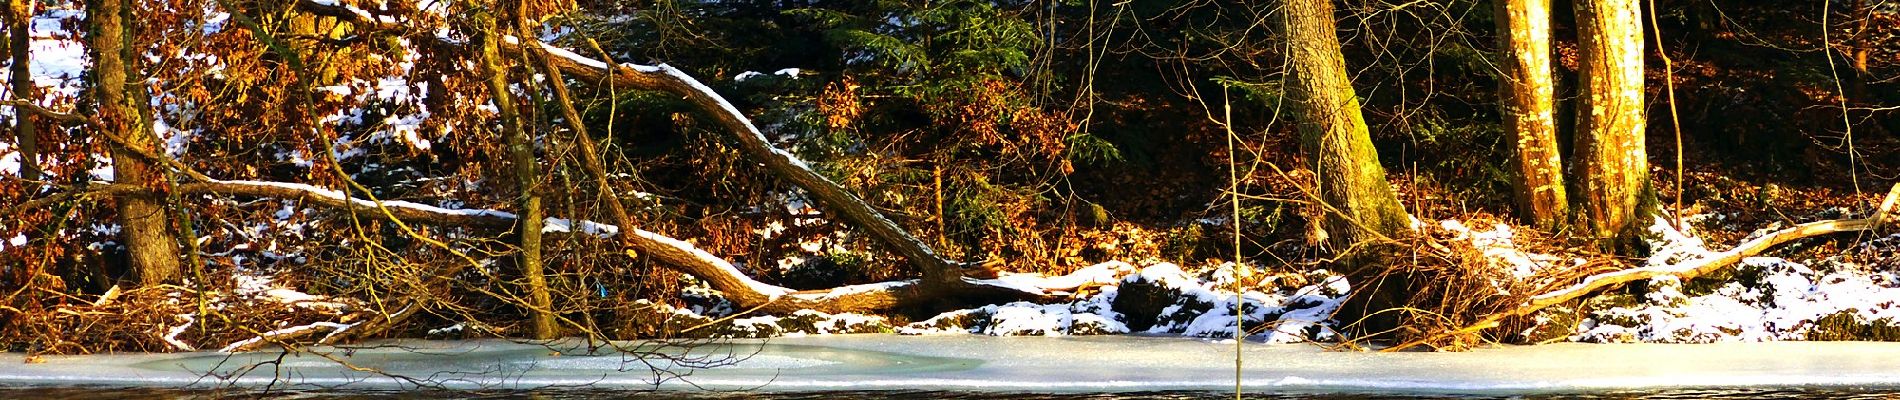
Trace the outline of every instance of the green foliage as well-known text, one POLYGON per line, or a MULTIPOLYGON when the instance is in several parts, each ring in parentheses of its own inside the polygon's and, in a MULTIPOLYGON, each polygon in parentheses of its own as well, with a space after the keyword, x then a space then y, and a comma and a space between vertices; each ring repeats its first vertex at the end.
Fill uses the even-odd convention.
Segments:
POLYGON ((1512 150, 1505 138, 1502 126, 1495 121, 1454 122, 1434 114, 1425 114, 1415 118, 1410 130, 1411 145, 1410 156, 1431 170, 1446 172, 1420 177, 1445 187, 1455 198, 1489 204, 1504 204, 1509 201, 1511 179, 1516 179, 1506 170, 1507 166, 1499 154, 1510 154, 1512 150))
POLYGON ((1857 309, 1848 309, 1816 319, 1807 334, 1807 340, 1824 341, 1900 341, 1900 322, 1889 318, 1881 318, 1866 322, 1859 314, 1857 309))
POLYGON ((1070 151, 1069 156, 1071 160, 1092 164, 1100 165, 1123 160, 1121 149, 1102 137, 1085 133, 1078 132, 1063 138, 1070 151))
POLYGON ((992 74, 1008 71, 1020 73, 1026 70, 1030 51, 1040 44, 1040 39, 1029 22, 989 1, 955 0, 938 2, 901 2, 889 1, 814 3, 815 7, 786 10, 785 14, 802 20, 824 30, 826 40, 847 56, 846 65, 868 65, 915 78, 949 77, 992 74))
POLYGON ((1236 96, 1232 105, 1239 107, 1246 107, 1271 108, 1281 105, 1285 95, 1282 85, 1283 82, 1278 80, 1262 82, 1252 82, 1228 76, 1215 76, 1210 81, 1224 88, 1231 89, 1236 96))
POLYGON ((1161 251, 1161 255, 1164 259, 1185 261, 1201 258, 1200 250, 1207 245, 1210 239, 1203 224, 1195 223, 1183 228, 1168 231, 1165 239, 1165 243, 1161 251))
POLYGON ((983 231, 1000 230, 1009 227, 1009 215, 997 205, 1011 202, 1006 191, 990 183, 980 176, 969 180, 966 185, 953 192, 945 212, 958 216, 958 222, 953 229, 957 233, 969 235, 980 235, 983 231))

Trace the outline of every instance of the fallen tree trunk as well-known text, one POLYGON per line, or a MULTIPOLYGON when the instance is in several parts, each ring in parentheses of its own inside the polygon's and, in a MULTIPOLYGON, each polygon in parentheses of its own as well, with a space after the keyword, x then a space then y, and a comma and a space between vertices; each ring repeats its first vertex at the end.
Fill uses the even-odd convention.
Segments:
POLYGON ((922 241, 904 230, 857 196, 831 180, 819 174, 795 156, 770 144, 760 130, 736 108, 716 93, 679 69, 663 64, 656 66, 628 65, 608 65, 544 43, 531 43, 549 56, 549 64, 581 80, 637 89, 662 91, 679 95, 707 112, 724 128, 750 158, 763 164, 774 174, 809 192, 825 207, 872 234, 875 238, 906 258, 923 273, 925 281, 935 284, 952 283, 962 278, 960 264, 943 258, 922 241))
MULTIPOLYGON (((723 259, 683 241, 631 227, 629 234, 621 235, 621 227, 584 221, 606 236, 618 236, 632 248, 658 259, 665 265, 706 282, 740 307, 774 313, 786 313, 807 309, 833 313, 859 311, 883 311, 905 306, 958 298, 985 299, 1040 299, 1049 297, 1047 289, 1026 289, 994 281, 963 278, 948 282, 906 281, 849 286, 825 290, 797 291, 756 281, 723 259)), ((514 213, 485 209, 450 209, 404 201, 388 201, 354 198, 343 192, 304 184, 266 181, 236 181, 215 179, 193 170, 174 159, 149 151, 134 151, 133 155, 157 164, 169 165, 196 182, 179 184, 173 189, 181 194, 245 196, 296 200, 401 220, 443 226, 475 227, 506 230, 515 226, 518 217, 514 213)), ((111 184, 93 188, 95 192, 115 195, 138 194, 152 190, 130 185, 111 184)), ((390 324, 413 313, 386 318, 390 324)), ((571 231, 575 223, 563 221, 560 225, 571 231)), ((363 329, 356 332, 373 332, 377 329, 363 329)), ((74 121, 87 121, 91 119, 80 117, 74 121)))
POLYGON ((1900 211, 1900 184, 1895 184, 1873 215, 1866 218, 1816 221, 1781 230, 1742 243, 1729 250, 1704 258, 1668 265, 1629 269, 1590 276, 1575 284, 1561 289, 1534 296, 1519 306, 1494 314, 1458 330, 1438 333, 1415 341, 1385 349, 1385 351, 1399 351, 1450 336, 1474 333, 1498 326, 1504 319, 1529 315, 1552 306, 1565 303, 1613 286, 1662 277, 1672 277, 1682 280, 1688 280, 1729 267, 1747 258, 1794 240, 1839 233, 1873 231, 1888 226, 1900 211))
MULTIPOLYGON (((775 175, 809 192, 821 205, 857 226, 867 230, 874 238, 905 258, 924 275, 918 286, 930 288, 933 293, 957 293, 987 290, 977 286, 986 286, 963 276, 963 265, 940 256, 921 240, 910 234, 861 199, 833 181, 819 174, 795 156, 772 145, 763 134, 744 114, 718 94, 681 70, 664 64, 653 66, 601 62, 537 40, 503 37, 499 44, 512 51, 529 51, 545 55, 546 64, 581 81, 619 88, 660 91, 678 95, 707 112, 730 136, 750 158, 762 164, 775 175)), ((309 0, 298 1, 299 8, 311 13, 338 18, 368 28, 398 31, 406 30, 400 19, 383 16, 358 8, 309 0)), ((762 305, 758 301, 770 297, 757 294, 727 292, 731 299, 743 306, 762 305)), ((1017 294, 1038 295, 1018 291, 1017 294)))
MULTIPOLYGON (((653 232, 585 221, 576 222, 549 218, 549 232, 568 233, 588 232, 604 238, 617 237, 642 252, 725 293, 728 299, 745 308, 759 307, 766 312, 783 313, 806 309, 828 312, 879 311, 951 297, 1025 299, 1047 296, 1042 290, 1031 291, 993 281, 964 279, 950 285, 930 285, 917 281, 900 281, 842 287, 824 290, 796 291, 754 280, 723 259, 686 242, 653 232)), ((289 199, 414 222, 443 226, 510 230, 517 222, 517 215, 508 212, 485 209, 449 209, 405 201, 377 201, 347 197, 341 192, 303 184, 278 182, 213 180, 180 184, 173 189, 182 194, 242 196, 289 199)), ((150 191, 142 187, 114 184, 98 188, 110 194, 127 194, 150 191)))

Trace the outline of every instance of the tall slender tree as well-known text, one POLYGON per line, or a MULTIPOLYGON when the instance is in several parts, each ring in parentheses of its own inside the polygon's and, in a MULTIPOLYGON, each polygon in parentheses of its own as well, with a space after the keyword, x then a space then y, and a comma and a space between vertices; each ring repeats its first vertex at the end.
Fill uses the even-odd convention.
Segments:
POLYGON ((1321 225, 1331 246, 1337 251, 1349 252, 1363 242, 1383 237, 1391 238, 1409 230, 1408 219, 1386 177, 1373 145, 1354 90, 1348 77, 1338 39, 1332 0, 1288 0, 1283 12, 1291 54, 1287 93, 1296 106, 1303 151, 1318 174, 1318 194, 1327 209, 1321 225))
POLYGON ((1640 3, 1636 0, 1578 0, 1575 4, 1581 54, 1582 106, 1579 111, 1575 155, 1577 159, 1577 205, 1580 210, 1580 231, 1600 241, 1600 248, 1616 249, 1636 232, 1646 196, 1653 196, 1648 190, 1648 165, 1646 160, 1643 79, 1643 32, 1640 3))
MULTIPOLYGON (((32 98, 34 86, 29 64, 30 58, 31 33, 28 27, 33 15, 33 0, 9 0, 6 12, 7 32, 11 49, 10 80, 13 97, 25 99, 32 98)), ((40 170, 37 159, 38 151, 36 127, 31 113, 16 111, 14 115, 16 144, 21 158, 20 177, 30 181, 40 179, 40 170)))
POLYGON ((519 213, 519 245, 518 264, 526 280, 529 294, 530 319, 534 336, 539 339, 552 339, 558 335, 552 309, 551 295, 548 290, 541 255, 545 212, 538 189, 539 175, 532 139, 527 133, 509 88, 506 61, 500 53, 500 41, 503 36, 496 20, 497 16, 488 12, 480 12, 473 16, 482 31, 481 61, 492 100, 497 108, 513 177, 517 183, 519 213))
POLYGON ((1550 38, 1550 0, 1497 0, 1498 39, 1505 56, 1501 66, 1500 93, 1504 126, 1512 136, 1515 155, 1511 160, 1511 170, 1517 174, 1513 184, 1519 214, 1525 222, 1541 228, 1553 229, 1563 222, 1569 211, 1554 117, 1554 80, 1552 72, 1550 38))
MULTIPOLYGON (((94 91, 98 104, 98 114, 103 124, 104 134, 119 137, 110 145, 114 184, 146 186, 162 180, 162 171, 139 157, 128 145, 151 151, 157 140, 150 121, 141 110, 149 96, 142 80, 127 79, 138 74, 137 60, 142 59, 129 43, 134 36, 127 20, 131 11, 125 0, 97 0, 88 11, 87 20, 91 27, 89 42, 94 59, 94 91)), ((141 285, 152 285, 171 281, 179 276, 180 266, 176 236, 171 230, 161 196, 151 193, 128 193, 115 197, 129 267, 137 270, 141 285)))

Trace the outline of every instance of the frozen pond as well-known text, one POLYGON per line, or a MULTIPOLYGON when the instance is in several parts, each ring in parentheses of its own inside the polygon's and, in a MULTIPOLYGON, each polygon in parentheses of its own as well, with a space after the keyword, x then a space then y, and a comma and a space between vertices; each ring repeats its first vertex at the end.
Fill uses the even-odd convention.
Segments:
MULTIPOLYGON (((435 386, 462 389, 698 389, 784 392, 892 390, 917 391, 1088 392, 1231 391, 1234 383, 1233 344, 1193 339, 1125 336, 1045 337, 836 335, 740 341, 659 351, 714 365, 687 371, 662 358, 641 359, 614 354, 592 356, 572 341, 550 346, 503 341, 406 341, 313 350, 328 355, 264 352, 235 355, 200 353, 46 357, 44 363, 27 364, 20 353, 0 354, 0 386, 258 388, 383 390, 435 386), (649 364, 691 374, 683 377, 652 373, 649 364)), ((1575 344, 1493 348, 1461 353, 1377 353, 1327 352, 1313 345, 1245 345, 1243 383, 1250 392, 1291 393, 1524 395, 1705 388, 1850 388, 1891 393, 1900 388, 1900 343, 1824 342, 1779 342, 1707 345, 1575 344)))

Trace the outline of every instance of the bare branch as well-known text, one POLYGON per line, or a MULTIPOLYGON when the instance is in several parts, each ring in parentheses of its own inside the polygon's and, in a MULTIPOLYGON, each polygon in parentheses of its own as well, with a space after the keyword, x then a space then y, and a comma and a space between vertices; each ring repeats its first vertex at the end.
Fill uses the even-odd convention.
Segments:
POLYGON ((80 125, 89 124, 93 121, 90 116, 75 112, 69 113, 64 113, 51 110, 41 106, 30 100, 16 98, 9 100, 0 100, 0 105, 15 107, 17 109, 24 109, 32 113, 45 117, 53 119, 67 125, 80 125))

